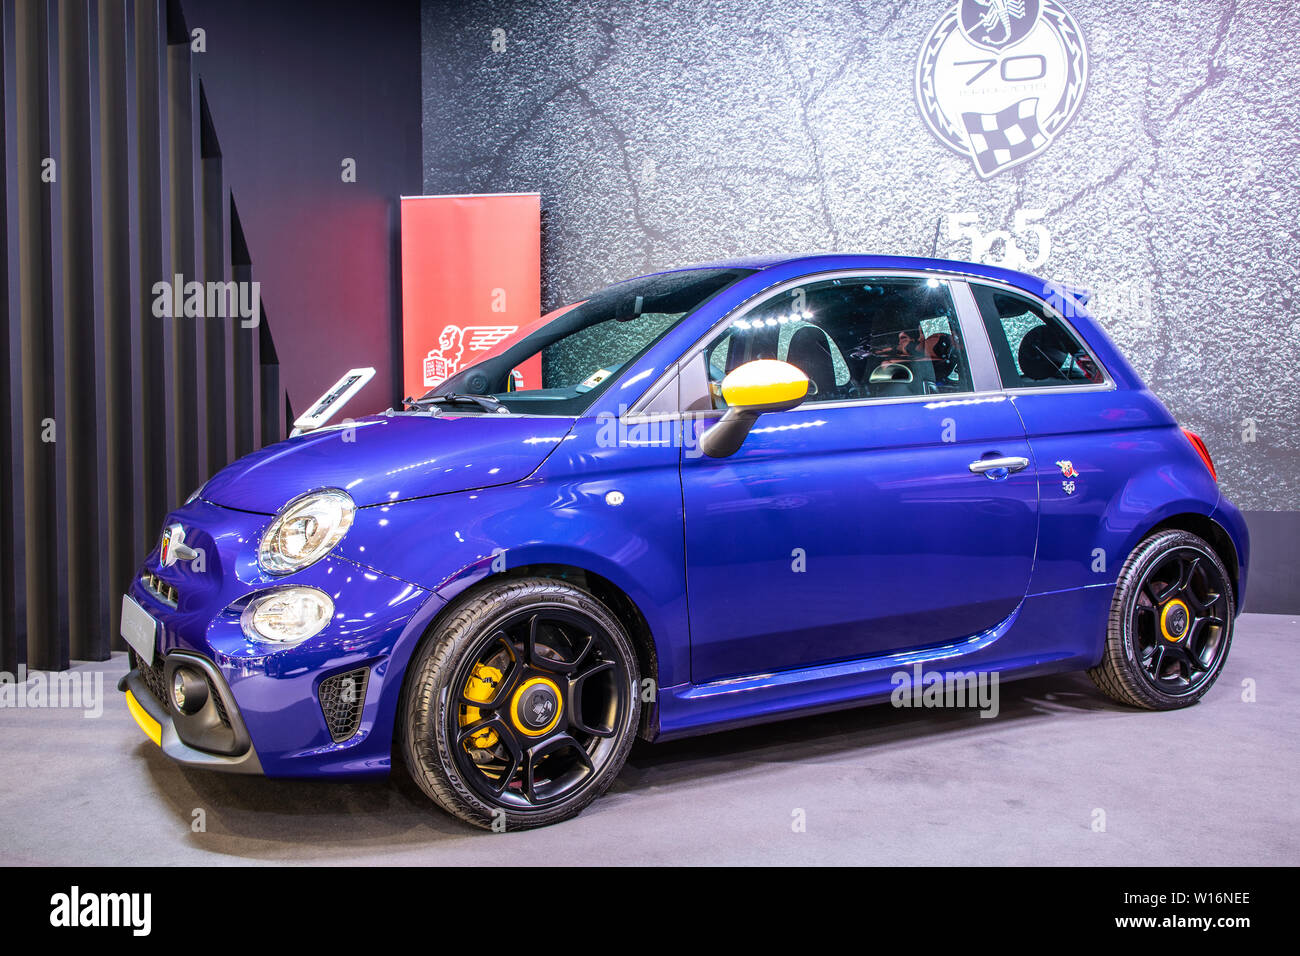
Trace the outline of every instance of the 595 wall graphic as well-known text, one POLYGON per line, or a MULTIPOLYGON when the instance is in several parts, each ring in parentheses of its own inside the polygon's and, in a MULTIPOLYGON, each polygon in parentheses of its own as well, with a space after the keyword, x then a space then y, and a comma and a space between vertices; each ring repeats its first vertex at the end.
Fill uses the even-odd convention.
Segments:
POLYGON ((915 95, 920 112, 933 133, 948 147, 970 158, 980 178, 988 178, 1041 154, 1072 119, 1081 101, 1087 81, 1087 53, 1084 38, 1075 21, 1056 0, 963 0, 943 14, 921 47, 915 75, 915 95))
POLYGON ((981 228, 979 215, 973 211, 947 213, 946 222, 947 239, 951 242, 967 241, 970 249, 960 254, 971 261, 1023 271, 1033 271, 1045 265, 1052 250, 1051 235, 1042 220, 1046 211, 1039 209, 1016 209, 1011 230, 997 229, 985 230, 981 228))

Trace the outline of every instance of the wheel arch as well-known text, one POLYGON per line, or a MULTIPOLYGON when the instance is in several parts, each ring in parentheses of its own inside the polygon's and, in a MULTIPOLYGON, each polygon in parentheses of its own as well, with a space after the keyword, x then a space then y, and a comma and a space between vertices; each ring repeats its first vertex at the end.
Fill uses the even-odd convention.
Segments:
MULTIPOLYGON (((453 596, 431 618, 407 658, 408 664, 403 675, 398 701, 405 700, 410 672, 409 663, 433 636, 447 617, 455 614, 459 607, 485 590, 513 580, 529 578, 550 578, 564 581, 589 593, 606 606, 626 627, 635 651, 642 680, 650 679, 655 692, 652 700, 646 700, 643 695, 638 736, 651 741, 658 735, 659 656, 653 633, 644 613, 635 601, 617 584, 594 571, 576 565, 538 562, 509 568, 480 577, 453 596)), ((400 724, 395 721, 393 731, 394 741, 400 731, 400 724)))
POLYGON ((1235 543, 1227 530, 1210 516, 1193 512, 1181 512, 1162 519, 1141 533, 1138 542, 1157 532, 1168 530, 1181 530, 1195 534, 1207 542, 1227 568, 1233 593, 1233 606, 1236 612, 1240 612, 1240 562, 1235 543))

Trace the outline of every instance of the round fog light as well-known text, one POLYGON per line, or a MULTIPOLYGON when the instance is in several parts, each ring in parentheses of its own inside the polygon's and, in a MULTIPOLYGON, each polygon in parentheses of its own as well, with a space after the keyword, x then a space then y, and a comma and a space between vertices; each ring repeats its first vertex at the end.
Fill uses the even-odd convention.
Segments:
POLYGON ((241 622, 244 632, 250 639, 285 645, 297 644, 317 634, 329 624, 334 614, 334 606, 330 597, 316 588, 298 586, 280 588, 262 593, 251 600, 241 615, 241 622))
POLYGON ((184 667, 175 670, 172 685, 172 696, 174 704, 180 712, 188 715, 196 713, 206 704, 208 695, 208 685, 204 677, 184 667))

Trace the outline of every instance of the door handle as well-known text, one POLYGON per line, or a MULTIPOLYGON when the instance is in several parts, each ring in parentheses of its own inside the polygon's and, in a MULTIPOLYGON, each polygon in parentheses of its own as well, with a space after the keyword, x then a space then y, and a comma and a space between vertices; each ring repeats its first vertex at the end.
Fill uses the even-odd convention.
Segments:
POLYGON ((1005 458, 982 459, 969 463, 969 470, 976 474, 984 474, 991 478, 1001 478, 1025 468, 1029 465, 1028 459, 1023 457, 1003 457, 1005 458))

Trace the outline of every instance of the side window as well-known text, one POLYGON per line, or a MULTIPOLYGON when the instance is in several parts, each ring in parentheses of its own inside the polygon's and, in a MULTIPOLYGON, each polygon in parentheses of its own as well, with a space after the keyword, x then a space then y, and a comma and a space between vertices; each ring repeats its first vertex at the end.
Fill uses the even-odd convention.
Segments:
POLYGON ((970 286, 984 320, 1005 389, 1101 383, 1104 379, 1101 372, 1073 333, 1041 304, 1030 297, 972 281, 970 286))
POLYGON ((781 291, 739 315, 704 348, 713 408, 724 407, 720 386, 722 379, 738 366, 759 359, 779 359, 798 366, 814 385, 808 402, 962 392, 971 391, 970 375, 948 284, 935 279, 915 278, 850 277, 819 280, 781 291))

